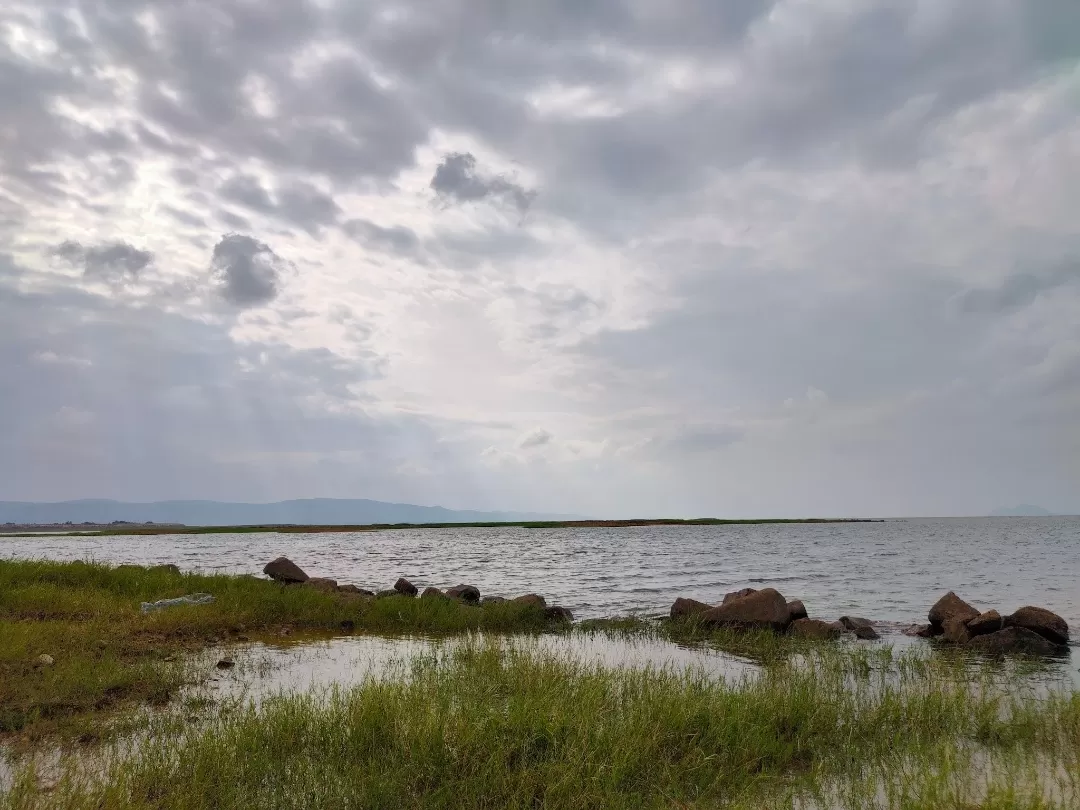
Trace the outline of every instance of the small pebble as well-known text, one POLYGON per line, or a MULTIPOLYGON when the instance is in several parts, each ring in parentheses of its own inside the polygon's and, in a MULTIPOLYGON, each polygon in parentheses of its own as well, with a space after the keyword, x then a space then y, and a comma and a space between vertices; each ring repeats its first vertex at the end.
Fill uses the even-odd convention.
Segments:
POLYGON ((55 663, 54 659, 51 655, 47 654, 40 654, 36 660, 39 666, 51 666, 55 663))

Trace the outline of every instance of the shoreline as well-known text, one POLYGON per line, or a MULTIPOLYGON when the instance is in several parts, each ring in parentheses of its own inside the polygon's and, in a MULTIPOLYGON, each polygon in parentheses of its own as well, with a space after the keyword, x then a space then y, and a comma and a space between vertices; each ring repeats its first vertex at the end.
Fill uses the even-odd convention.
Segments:
POLYGON ((179 526, 130 524, 114 529, 59 531, 51 527, 41 530, 30 531, 25 526, 16 531, 6 531, 0 526, 0 537, 53 537, 144 536, 196 534, 273 533, 341 533, 412 529, 501 528, 555 529, 572 528, 620 528, 662 526, 696 526, 884 523, 886 519, 856 518, 766 518, 731 519, 709 518, 683 519, 662 518, 654 519, 479 522, 337 524, 267 524, 224 526, 179 526))

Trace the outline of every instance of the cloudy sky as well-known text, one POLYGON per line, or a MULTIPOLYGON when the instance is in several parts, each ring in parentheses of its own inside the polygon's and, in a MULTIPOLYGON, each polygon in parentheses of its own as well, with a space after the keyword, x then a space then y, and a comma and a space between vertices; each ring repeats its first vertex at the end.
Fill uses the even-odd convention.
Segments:
POLYGON ((1080 11, 1077 0, 548 0, 6 0, 0 21, 0 500, 70 498, 272 500, 294 497, 363 497, 465 508, 520 509, 602 515, 964 515, 1029 501, 1057 511, 1080 511, 1080 11))

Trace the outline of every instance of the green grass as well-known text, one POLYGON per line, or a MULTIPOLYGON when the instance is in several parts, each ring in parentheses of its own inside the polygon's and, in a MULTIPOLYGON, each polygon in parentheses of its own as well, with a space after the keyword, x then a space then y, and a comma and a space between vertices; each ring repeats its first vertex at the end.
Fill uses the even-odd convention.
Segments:
POLYGON ((17 733, 26 744, 58 732, 69 737, 93 739, 104 723, 103 716, 131 703, 164 704, 192 674, 182 654, 222 642, 278 635, 285 629, 298 634, 341 633, 342 622, 352 622, 356 632, 435 635, 476 630, 491 632, 535 632, 550 626, 541 610, 509 603, 475 607, 455 601, 390 597, 378 600, 327 593, 308 587, 279 585, 268 580, 242 576, 182 574, 131 566, 114 567, 78 562, 0 561, 0 739, 17 733), (140 603, 203 591, 215 595, 214 604, 176 607, 149 614, 140 613, 140 603), (42 653, 53 657, 54 665, 42 667, 35 663, 42 653))
MULTIPOLYGON (((66 532, 59 529, 52 533, 75 537, 181 534, 259 533, 271 532, 294 533, 374 531, 400 529, 493 528, 528 528, 532 529, 630 527, 688 525, 692 526, 709 525, 812 524, 824 523, 885 522, 881 520, 850 518, 812 518, 790 519, 771 518, 751 519, 729 519, 707 518, 685 519, 662 518, 656 519, 598 520, 437 523, 414 523, 338 525, 319 525, 279 524, 224 526, 178 526, 134 524, 98 530, 66 532)), ((49 536, 49 531, 39 532, 0 532, 0 537, 34 537, 49 536)))
POLYGON ((323 696, 293 694, 154 739, 148 745, 99 759, 100 778, 71 762, 52 775, 47 790, 31 765, 24 768, 1 806, 13 808, 334 808, 693 808, 887 807, 902 810, 1064 810, 1080 803, 1080 695, 1060 691, 1037 697, 1016 680, 1001 682, 997 671, 960 674, 933 654, 910 655, 863 668, 842 647, 823 645, 819 656, 798 665, 774 666, 731 685, 689 672, 609 670, 486 639, 462 645, 449 655, 420 657, 398 676, 323 696))

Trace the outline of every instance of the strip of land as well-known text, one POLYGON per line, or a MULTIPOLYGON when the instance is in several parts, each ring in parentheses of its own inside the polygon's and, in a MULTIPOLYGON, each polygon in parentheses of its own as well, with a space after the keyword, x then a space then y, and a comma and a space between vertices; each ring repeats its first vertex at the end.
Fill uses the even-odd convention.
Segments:
POLYGON ((187 526, 130 524, 87 531, 79 531, 63 526, 34 527, 32 531, 22 526, 13 531, 0 527, 0 535, 12 537, 43 536, 53 533, 69 536, 154 535, 243 533, 279 532, 284 533, 310 533, 359 532, 404 529, 493 528, 559 529, 566 528, 606 528, 667 526, 855 523, 875 523, 883 520, 858 518, 742 519, 699 518, 695 519, 643 519, 498 522, 394 523, 347 525, 308 525, 286 524, 207 526, 187 526))

